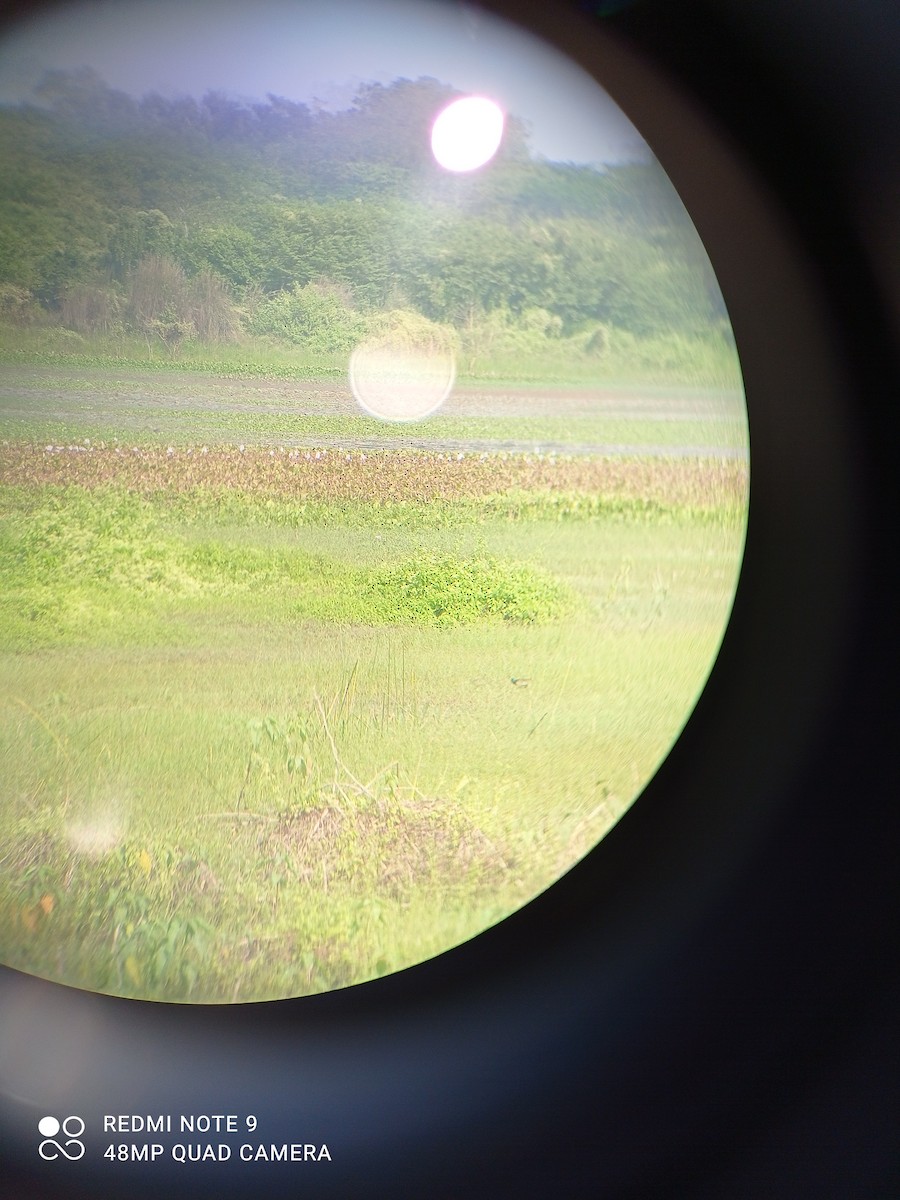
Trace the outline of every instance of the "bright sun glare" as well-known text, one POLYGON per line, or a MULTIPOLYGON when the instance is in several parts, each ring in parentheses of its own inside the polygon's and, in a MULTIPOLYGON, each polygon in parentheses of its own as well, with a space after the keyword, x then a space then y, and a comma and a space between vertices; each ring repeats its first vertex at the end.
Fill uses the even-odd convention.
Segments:
POLYGON ((485 97, 471 96, 454 101, 439 114, 432 129, 431 143, 435 159, 445 169, 456 172, 472 171, 488 162, 498 150, 504 129, 504 113, 495 102, 485 97))

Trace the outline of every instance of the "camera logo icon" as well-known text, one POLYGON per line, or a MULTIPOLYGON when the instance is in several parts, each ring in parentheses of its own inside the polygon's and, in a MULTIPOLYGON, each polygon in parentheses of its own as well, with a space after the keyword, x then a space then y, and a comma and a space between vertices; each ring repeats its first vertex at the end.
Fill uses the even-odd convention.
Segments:
POLYGON ((77 1115, 71 1115, 64 1118, 61 1122, 54 1116, 44 1116, 38 1123, 38 1130, 44 1140, 40 1143, 38 1150, 41 1157, 48 1161, 57 1160, 60 1156, 75 1162, 84 1156, 86 1146, 80 1140, 85 1128, 85 1121, 77 1115), (61 1130, 64 1137, 64 1142, 55 1140, 61 1130))

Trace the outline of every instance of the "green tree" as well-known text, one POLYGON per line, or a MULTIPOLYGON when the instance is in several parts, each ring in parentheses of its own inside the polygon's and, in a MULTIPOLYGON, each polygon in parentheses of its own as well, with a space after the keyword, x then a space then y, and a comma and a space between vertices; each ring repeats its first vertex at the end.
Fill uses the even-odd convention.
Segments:
POLYGON ((115 214, 108 233, 106 259, 109 269, 122 280, 144 260, 152 257, 161 258, 171 258, 175 253, 178 240, 177 230, 168 216, 157 208, 149 211, 122 208, 115 214))
POLYGON ((126 93, 109 88, 93 68, 85 66, 72 71, 48 70, 34 89, 36 96, 49 105, 53 112, 81 128, 107 132, 125 130, 134 126, 137 113, 136 102, 126 93))
POLYGON ((259 241, 252 233, 231 223, 205 227, 189 233, 184 240, 183 258, 196 270, 207 269, 237 288, 260 282, 265 273, 259 241))

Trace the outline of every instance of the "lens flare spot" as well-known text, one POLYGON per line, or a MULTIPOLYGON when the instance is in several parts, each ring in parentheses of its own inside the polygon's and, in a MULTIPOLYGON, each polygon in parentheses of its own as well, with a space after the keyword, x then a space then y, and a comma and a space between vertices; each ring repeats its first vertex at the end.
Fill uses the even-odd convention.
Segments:
POLYGON ((361 344, 353 353, 350 364, 350 383, 355 399, 368 414, 385 421, 408 422, 422 419, 432 414, 445 402, 452 390, 455 377, 455 358, 449 348, 426 348, 386 344, 379 339, 361 344))
POLYGON ((497 152, 503 135, 505 115, 496 101, 480 96, 468 96, 452 102, 438 116, 433 125, 431 137, 432 152, 439 165, 452 172, 469 172, 486 164, 497 152))
POLYGON ((126 822, 124 813, 120 805, 114 803, 107 806, 94 808, 69 820, 66 826, 66 836, 69 843, 74 850, 91 858, 98 858, 116 848, 121 842, 125 834, 126 822))

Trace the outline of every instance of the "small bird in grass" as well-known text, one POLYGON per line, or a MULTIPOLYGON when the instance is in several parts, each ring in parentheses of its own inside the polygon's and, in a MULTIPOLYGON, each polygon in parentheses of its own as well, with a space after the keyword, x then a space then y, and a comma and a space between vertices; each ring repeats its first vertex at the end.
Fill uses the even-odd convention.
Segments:
POLYGON ((510 682, 516 687, 527 687, 530 682, 530 678, 514 677, 510 677, 510 682))

